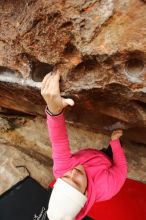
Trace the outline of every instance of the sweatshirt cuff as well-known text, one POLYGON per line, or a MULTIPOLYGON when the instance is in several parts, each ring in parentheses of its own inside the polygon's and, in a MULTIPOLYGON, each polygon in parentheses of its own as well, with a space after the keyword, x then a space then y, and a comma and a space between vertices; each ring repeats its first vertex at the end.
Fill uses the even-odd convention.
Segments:
POLYGON ((64 109, 59 113, 58 114, 54 114, 51 112, 50 111, 48 108, 48 106, 46 106, 45 111, 46 114, 50 114, 48 115, 55 117, 53 116, 58 116, 62 114, 64 109))
POLYGON ((116 139, 118 140, 111 140, 109 144, 112 146, 118 146, 116 145, 121 146, 120 139, 116 139))
POLYGON ((53 127, 56 128, 60 127, 61 126, 65 126, 65 120, 63 112, 63 110, 60 114, 56 115, 50 115, 46 108, 47 108, 46 106, 45 111, 47 119, 47 123, 49 124, 49 128, 53 127))

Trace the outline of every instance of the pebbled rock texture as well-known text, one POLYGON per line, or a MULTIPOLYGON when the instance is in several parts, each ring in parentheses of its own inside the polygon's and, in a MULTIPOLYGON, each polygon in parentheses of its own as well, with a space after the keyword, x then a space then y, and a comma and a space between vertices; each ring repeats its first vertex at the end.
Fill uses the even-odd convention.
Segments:
POLYGON ((0 10, 0 106, 4 109, 9 109, 33 115, 44 115, 44 110, 45 104, 40 94, 40 82, 43 78, 45 74, 57 68, 62 72, 62 79, 60 83, 62 95, 66 97, 72 97, 76 103, 73 108, 68 107, 65 111, 66 119, 75 124, 97 132, 102 132, 109 135, 114 128, 124 128, 124 137, 139 143, 146 143, 146 35, 146 1, 138 0, 75 0, 27 0, 23 1, 19 0, 1 0, 0 10))

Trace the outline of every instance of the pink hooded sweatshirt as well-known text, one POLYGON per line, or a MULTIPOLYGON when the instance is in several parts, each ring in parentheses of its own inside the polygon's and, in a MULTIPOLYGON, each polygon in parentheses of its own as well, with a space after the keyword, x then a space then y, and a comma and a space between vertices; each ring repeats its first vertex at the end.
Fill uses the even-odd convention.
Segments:
POLYGON ((119 140, 109 141, 112 148, 113 154, 113 161, 104 153, 98 150, 94 149, 87 149, 81 150, 76 153, 72 154, 70 148, 64 116, 63 112, 57 116, 50 116, 46 111, 47 119, 47 123, 50 140, 52 144, 52 156, 54 164, 53 165, 53 172, 56 179, 62 177, 68 170, 73 169, 76 165, 81 164, 83 165, 88 179, 87 194, 87 201, 85 205, 76 217, 75 220, 79 220, 83 219, 91 208, 94 203, 100 201, 108 200, 118 193, 123 185, 126 179, 127 175, 127 164, 125 156, 119 140))

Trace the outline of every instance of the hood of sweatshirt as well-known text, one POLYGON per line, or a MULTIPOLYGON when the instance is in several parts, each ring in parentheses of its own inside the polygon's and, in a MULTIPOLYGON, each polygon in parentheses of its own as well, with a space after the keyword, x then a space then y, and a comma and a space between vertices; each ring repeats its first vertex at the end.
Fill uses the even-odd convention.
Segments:
MULTIPOLYGON (((86 172, 88 180, 87 193, 87 200, 84 207, 80 210, 79 214, 76 216, 75 220, 80 220, 84 218, 87 214, 91 208, 95 201, 96 195, 95 189, 92 177, 87 173, 89 172, 86 172)), ((86 171, 86 168, 85 169, 86 171)))

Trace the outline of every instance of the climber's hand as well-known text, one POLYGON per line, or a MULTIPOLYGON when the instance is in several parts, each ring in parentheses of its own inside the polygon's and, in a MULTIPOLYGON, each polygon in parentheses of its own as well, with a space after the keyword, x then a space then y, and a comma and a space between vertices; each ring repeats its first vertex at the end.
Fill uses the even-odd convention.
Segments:
POLYGON ((44 78, 42 82, 41 90, 41 94, 46 102, 47 105, 49 110, 54 114, 59 114, 63 109, 64 108, 68 105, 72 106, 74 105, 74 101, 72 99, 68 98, 64 99, 66 98, 61 97, 60 93, 59 82, 60 78, 60 74, 59 71, 54 72, 56 73, 48 73, 44 78))
POLYGON ((123 130, 119 129, 118 129, 114 131, 113 131, 111 135, 111 140, 116 140, 120 138, 123 134, 123 130))

